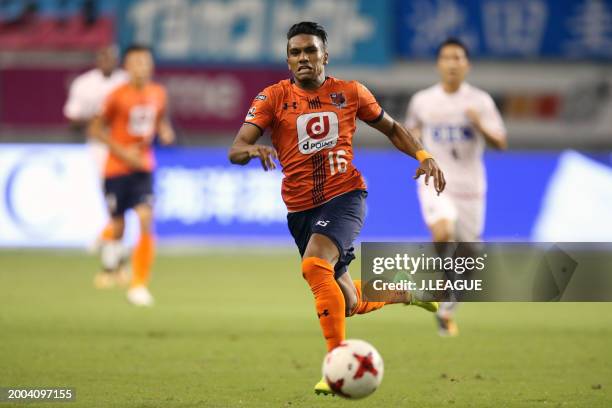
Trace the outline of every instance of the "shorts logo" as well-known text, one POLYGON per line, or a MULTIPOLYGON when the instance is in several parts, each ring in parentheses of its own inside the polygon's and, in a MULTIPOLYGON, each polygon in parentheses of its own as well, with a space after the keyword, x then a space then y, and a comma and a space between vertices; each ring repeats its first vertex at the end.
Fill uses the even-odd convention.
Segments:
POLYGON ((318 112, 302 115, 297 118, 298 142, 299 151, 303 154, 310 154, 325 149, 329 149, 335 147, 339 136, 338 127, 338 118, 335 112, 318 112))
POLYGON ((328 220, 322 221, 324 220, 319 220, 316 224, 317 226, 326 227, 329 223, 329 221, 328 220))

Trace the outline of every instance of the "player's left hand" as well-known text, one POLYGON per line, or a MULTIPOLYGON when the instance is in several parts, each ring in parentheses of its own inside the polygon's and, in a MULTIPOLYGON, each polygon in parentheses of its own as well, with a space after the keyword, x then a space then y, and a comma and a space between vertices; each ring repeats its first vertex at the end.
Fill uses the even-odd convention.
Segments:
POLYGON ((159 133, 159 139, 162 145, 169 145, 173 143, 176 139, 175 133, 173 129, 170 125, 166 124, 162 126, 160 126, 159 133))
POLYGON ((431 158, 422 161, 416 171, 414 178, 416 181, 420 176, 425 175, 425 185, 428 185, 430 177, 433 177, 434 186, 438 194, 439 194, 444 190, 446 183, 443 173, 435 161, 431 158))

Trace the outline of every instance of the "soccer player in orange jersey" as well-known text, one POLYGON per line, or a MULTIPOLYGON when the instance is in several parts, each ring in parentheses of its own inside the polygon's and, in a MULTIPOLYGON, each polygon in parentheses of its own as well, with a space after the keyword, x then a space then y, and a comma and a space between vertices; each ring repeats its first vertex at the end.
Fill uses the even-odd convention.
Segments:
MULTIPOLYGON (((96 67, 76 77, 70 86, 69 95, 63 110, 65 117, 70 120, 72 129, 80 131, 87 129, 93 119, 100 111, 107 95, 117 87, 127 82, 128 76, 126 72, 118 67, 118 50, 115 45, 101 47, 96 54, 96 67)), ((122 285, 127 284, 128 277, 123 266, 129 260, 126 250, 119 264, 107 264, 109 251, 114 252, 118 250, 115 246, 112 235, 112 223, 108 221, 95 243, 95 249, 99 252, 101 257, 102 271, 94 276, 94 286, 100 289, 111 288, 117 284, 122 285)), ((102 182, 105 162, 108 152, 106 145, 93 138, 88 138, 87 145, 100 176, 100 182, 102 182)))
POLYGON ((175 136, 167 116, 167 97, 164 87, 152 81, 154 63, 151 51, 147 47, 135 45, 125 50, 124 65, 129 77, 128 83, 117 88, 106 99, 101 115, 94 120, 91 127, 92 135, 105 143, 110 148, 105 167, 104 191, 113 226, 113 237, 117 242, 122 238, 125 225, 124 213, 129 209, 134 209, 138 217, 140 226, 140 238, 133 250, 132 263, 132 278, 128 294, 128 300, 135 305, 151 306, 154 300, 147 288, 154 256, 153 219, 153 183, 154 157, 151 145, 157 133, 162 144, 171 144, 174 140, 175 136))
MULTIPOLYGON (((355 81, 345 81, 325 75, 325 66, 328 62, 327 35, 321 26, 312 22, 301 22, 291 27, 287 35, 287 62, 293 79, 284 80, 265 89, 255 98, 229 152, 231 163, 243 165, 257 157, 265 170, 274 169, 278 159, 284 174, 282 195, 288 210, 288 225, 302 257, 302 274, 313 294, 319 322, 329 351, 339 345, 345 338, 345 317, 366 313, 383 307, 385 302, 367 302, 362 299, 360 281, 353 281, 347 271, 348 264, 355 258, 353 244, 362 226, 365 214, 366 185, 361 175, 353 164, 352 138, 356 128, 356 119, 360 119, 386 135, 399 150, 420 160, 415 179, 424 174, 426 183, 432 182, 438 192, 444 191, 445 183, 444 176, 434 160, 414 137, 384 111, 366 87, 355 81), (271 130, 272 147, 255 143, 267 128, 271 130)), ((324 380, 314 386, 317 393, 332 393, 324 380)), ((396 302, 410 303, 410 295, 407 293, 396 302)), ((435 310, 438 304, 424 305, 435 310)))

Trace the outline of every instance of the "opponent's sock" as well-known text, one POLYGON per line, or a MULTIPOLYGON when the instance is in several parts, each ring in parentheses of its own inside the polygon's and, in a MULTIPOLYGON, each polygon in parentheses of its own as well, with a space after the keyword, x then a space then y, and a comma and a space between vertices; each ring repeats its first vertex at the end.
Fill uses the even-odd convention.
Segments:
POLYGON ((304 279, 308 282, 315 299, 315 305, 321 328, 327 343, 328 352, 330 351, 341 343, 345 338, 345 300, 341 290, 334 277, 334 270, 331 264, 323 259, 315 257, 309 257, 302 260, 302 271, 304 279))
POLYGON ((110 241, 114 239, 114 235, 113 226, 111 222, 108 222, 102 231, 100 235, 100 239, 103 241, 110 241))
POLYGON ((152 234, 141 234, 140 238, 133 251, 133 257, 132 266, 133 270, 131 287, 142 286, 146 286, 148 283, 154 256, 155 246, 154 239, 152 234))
POLYGON ((372 302, 364 301, 362 295, 361 284, 361 280, 353 280, 354 285, 357 291, 357 304, 351 314, 351 315, 358 314, 365 314, 379 309, 383 307, 387 302, 372 302))

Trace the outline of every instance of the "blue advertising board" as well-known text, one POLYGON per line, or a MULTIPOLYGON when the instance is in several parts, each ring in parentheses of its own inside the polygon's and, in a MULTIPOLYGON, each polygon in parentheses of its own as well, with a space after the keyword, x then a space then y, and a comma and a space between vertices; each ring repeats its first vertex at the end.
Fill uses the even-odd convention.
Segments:
MULTIPOLYGON (((293 244, 286 224, 286 209, 280 195, 282 174, 279 170, 264 172, 257 161, 241 166, 230 165, 225 148, 170 147, 157 149, 158 166, 155 178, 155 230, 161 243, 202 243, 262 245, 273 243, 293 244)), ((486 222, 484 236, 485 240, 612 241, 612 218, 599 215, 607 214, 612 190, 612 169, 609 155, 601 154, 594 159, 574 152, 506 152, 485 154, 488 177, 486 222)), ((0 246, 23 247, 83 247, 94 242, 107 221, 99 173, 89 151, 82 145, 8 145, 0 151, 0 246)), ((368 183, 367 216, 360 240, 375 241, 429 240, 429 234, 423 222, 412 177, 416 169, 415 160, 393 150, 356 150, 355 162, 368 183)), ((137 221, 128 219, 127 243, 137 237, 137 221)))
POLYGON ((133 42, 144 43, 152 46, 157 58, 163 63, 215 63, 284 64, 286 56, 286 32, 294 22, 307 20, 319 22, 328 30, 331 64, 355 63, 362 64, 384 64, 390 59, 391 49, 390 13, 392 4, 391 0, 369 1, 365 0, 192 0, 157 1, 153 0, 127 0, 117 3, 118 33, 119 43, 123 48, 133 42))
POLYGON ((404 58, 433 58, 440 43, 449 37, 456 37, 465 42, 472 56, 486 58, 517 58, 612 59, 612 0, 415 0, 411 1, 397 1, 395 5, 397 18, 395 24, 397 53, 404 58))

